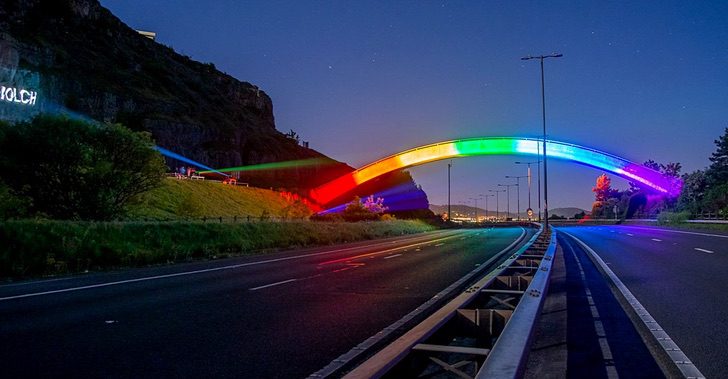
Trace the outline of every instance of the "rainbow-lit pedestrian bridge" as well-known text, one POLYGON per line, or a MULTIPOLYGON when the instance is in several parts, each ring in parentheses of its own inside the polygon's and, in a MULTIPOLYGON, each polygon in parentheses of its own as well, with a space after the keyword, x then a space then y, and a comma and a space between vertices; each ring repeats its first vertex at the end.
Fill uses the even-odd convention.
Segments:
MULTIPOLYGON (((446 159, 485 155, 515 155, 539 157, 539 149, 543 144, 543 140, 534 138, 504 137, 482 137, 447 141, 421 146, 388 156, 364 166, 311 190, 310 197, 320 204, 324 205, 364 183, 390 172, 431 162, 446 159)), ((546 145, 547 158, 570 161, 605 171, 642 185, 659 193, 676 196, 680 193, 682 182, 678 179, 668 177, 652 169, 611 154, 594 149, 559 141, 547 140, 546 145)))

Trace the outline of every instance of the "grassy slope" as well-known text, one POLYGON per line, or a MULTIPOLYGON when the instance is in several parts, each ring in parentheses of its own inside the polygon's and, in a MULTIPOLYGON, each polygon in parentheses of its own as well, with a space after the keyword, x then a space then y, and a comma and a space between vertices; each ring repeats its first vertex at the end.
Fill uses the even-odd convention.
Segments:
POLYGON ((310 212, 306 206, 300 203, 292 203, 281 197, 279 193, 272 191, 258 188, 224 185, 218 182, 191 180, 182 180, 169 178, 164 181, 162 186, 152 191, 137 203, 129 207, 128 218, 132 220, 148 219, 153 220, 173 220, 208 217, 259 217, 264 214, 271 217, 300 218, 309 216, 310 212))

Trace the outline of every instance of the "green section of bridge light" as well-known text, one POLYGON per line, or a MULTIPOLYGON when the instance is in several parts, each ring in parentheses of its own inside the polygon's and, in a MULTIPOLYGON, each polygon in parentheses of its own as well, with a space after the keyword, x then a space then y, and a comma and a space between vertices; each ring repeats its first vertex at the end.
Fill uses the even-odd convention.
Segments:
POLYGON ((518 141, 511 138, 505 138, 501 139, 479 139, 455 141, 454 146, 460 155, 490 155, 511 154, 518 150, 517 149, 518 141))
POLYGON ((283 169, 306 167, 334 163, 330 160, 325 158, 317 157, 319 158, 312 158, 279 162, 272 162, 253 165, 242 166, 218 169, 214 171, 208 170, 198 172, 200 173, 223 172, 232 172, 257 171, 283 169))

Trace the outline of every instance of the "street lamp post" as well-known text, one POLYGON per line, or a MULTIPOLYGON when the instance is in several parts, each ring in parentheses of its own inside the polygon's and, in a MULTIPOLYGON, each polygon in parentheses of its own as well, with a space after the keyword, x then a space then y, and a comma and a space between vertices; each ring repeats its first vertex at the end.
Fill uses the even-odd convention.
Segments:
POLYGON ((531 164, 537 164, 537 178, 538 192, 537 190, 538 196, 538 220, 541 221, 541 182, 540 180, 541 176, 540 171, 540 167, 541 159, 536 161, 528 162, 514 162, 519 165, 526 164, 527 166, 528 188, 528 208, 531 209, 531 177, 532 179, 531 172, 531 164))
MULTIPOLYGON (((517 185, 517 213, 518 221, 520 221, 520 178, 528 178, 528 176, 504 176, 507 178, 512 178, 517 180, 516 187, 517 185)), ((529 198, 530 196, 530 191, 529 193, 529 198)), ((529 207, 530 209, 530 205, 529 203, 529 207)))
POLYGON ((451 222, 452 218, 451 207, 451 201, 450 182, 450 173, 452 164, 448 162, 448 222, 451 222))
POLYGON ((499 216, 499 193, 504 192, 506 192, 506 190, 489 190, 489 192, 494 192, 496 197, 496 221, 498 220, 499 216))
POLYGON ((509 191, 511 186, 518 186, 515 184, 498 184, 499 187, 506 187, 507 195, 507 208, 506 221, 507 221, 510 214, 510 208, 509 204, 510 198, 510 193, 509 191))
POLYGON ((563 54, 558 53, 554 53, 549 55, 531 56, 523 57, 520 59, 524 60, 539 59, 540 61, 541 72, 542 102, 542 111, 543 133, 543 152, 544 174, 544 211, 545 227, 548 228, 548 204, 547 167, 546 136, 546 127, 545 104, 544 66, 543 59, 550 58, 558 58, 563 56, 563 54))
POLYGON ((475 223, 479 222, 478 221, 478 208, 477 206, 478 202, 478 198, 470 198, 470 200, 474 200, 475 208, 475 223))
POLYGON ((485 218, 487 221, 488 209, 488 197, 492 197, 496 195, 480 195, 484 197, 485 201, 485 218))

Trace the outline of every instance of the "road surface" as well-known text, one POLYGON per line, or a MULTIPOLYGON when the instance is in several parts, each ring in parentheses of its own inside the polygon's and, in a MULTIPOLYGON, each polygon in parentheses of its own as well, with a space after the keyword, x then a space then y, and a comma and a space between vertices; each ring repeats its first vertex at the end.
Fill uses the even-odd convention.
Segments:
POLYGON ((558 231, 565 231, 580 239, 595 251, 608 265, 704 375, 710 378, 728 378, 728 365, 724 359, 728 354, 728 335, 723 329, 728 320, 728 235, 712 232, 698 232, 678 231, 654 227, 610 226, 579 226, 575 227, 559 227, 558 231))
POLYGON ((209 262, 203 262, 43 281, 34 281, 0 286, 0 354, 5 377, 304 377, 318 370, 346 351, 400 318, 509 245, 525 232, 521 228, 443 231, 377 241, 209 262))

